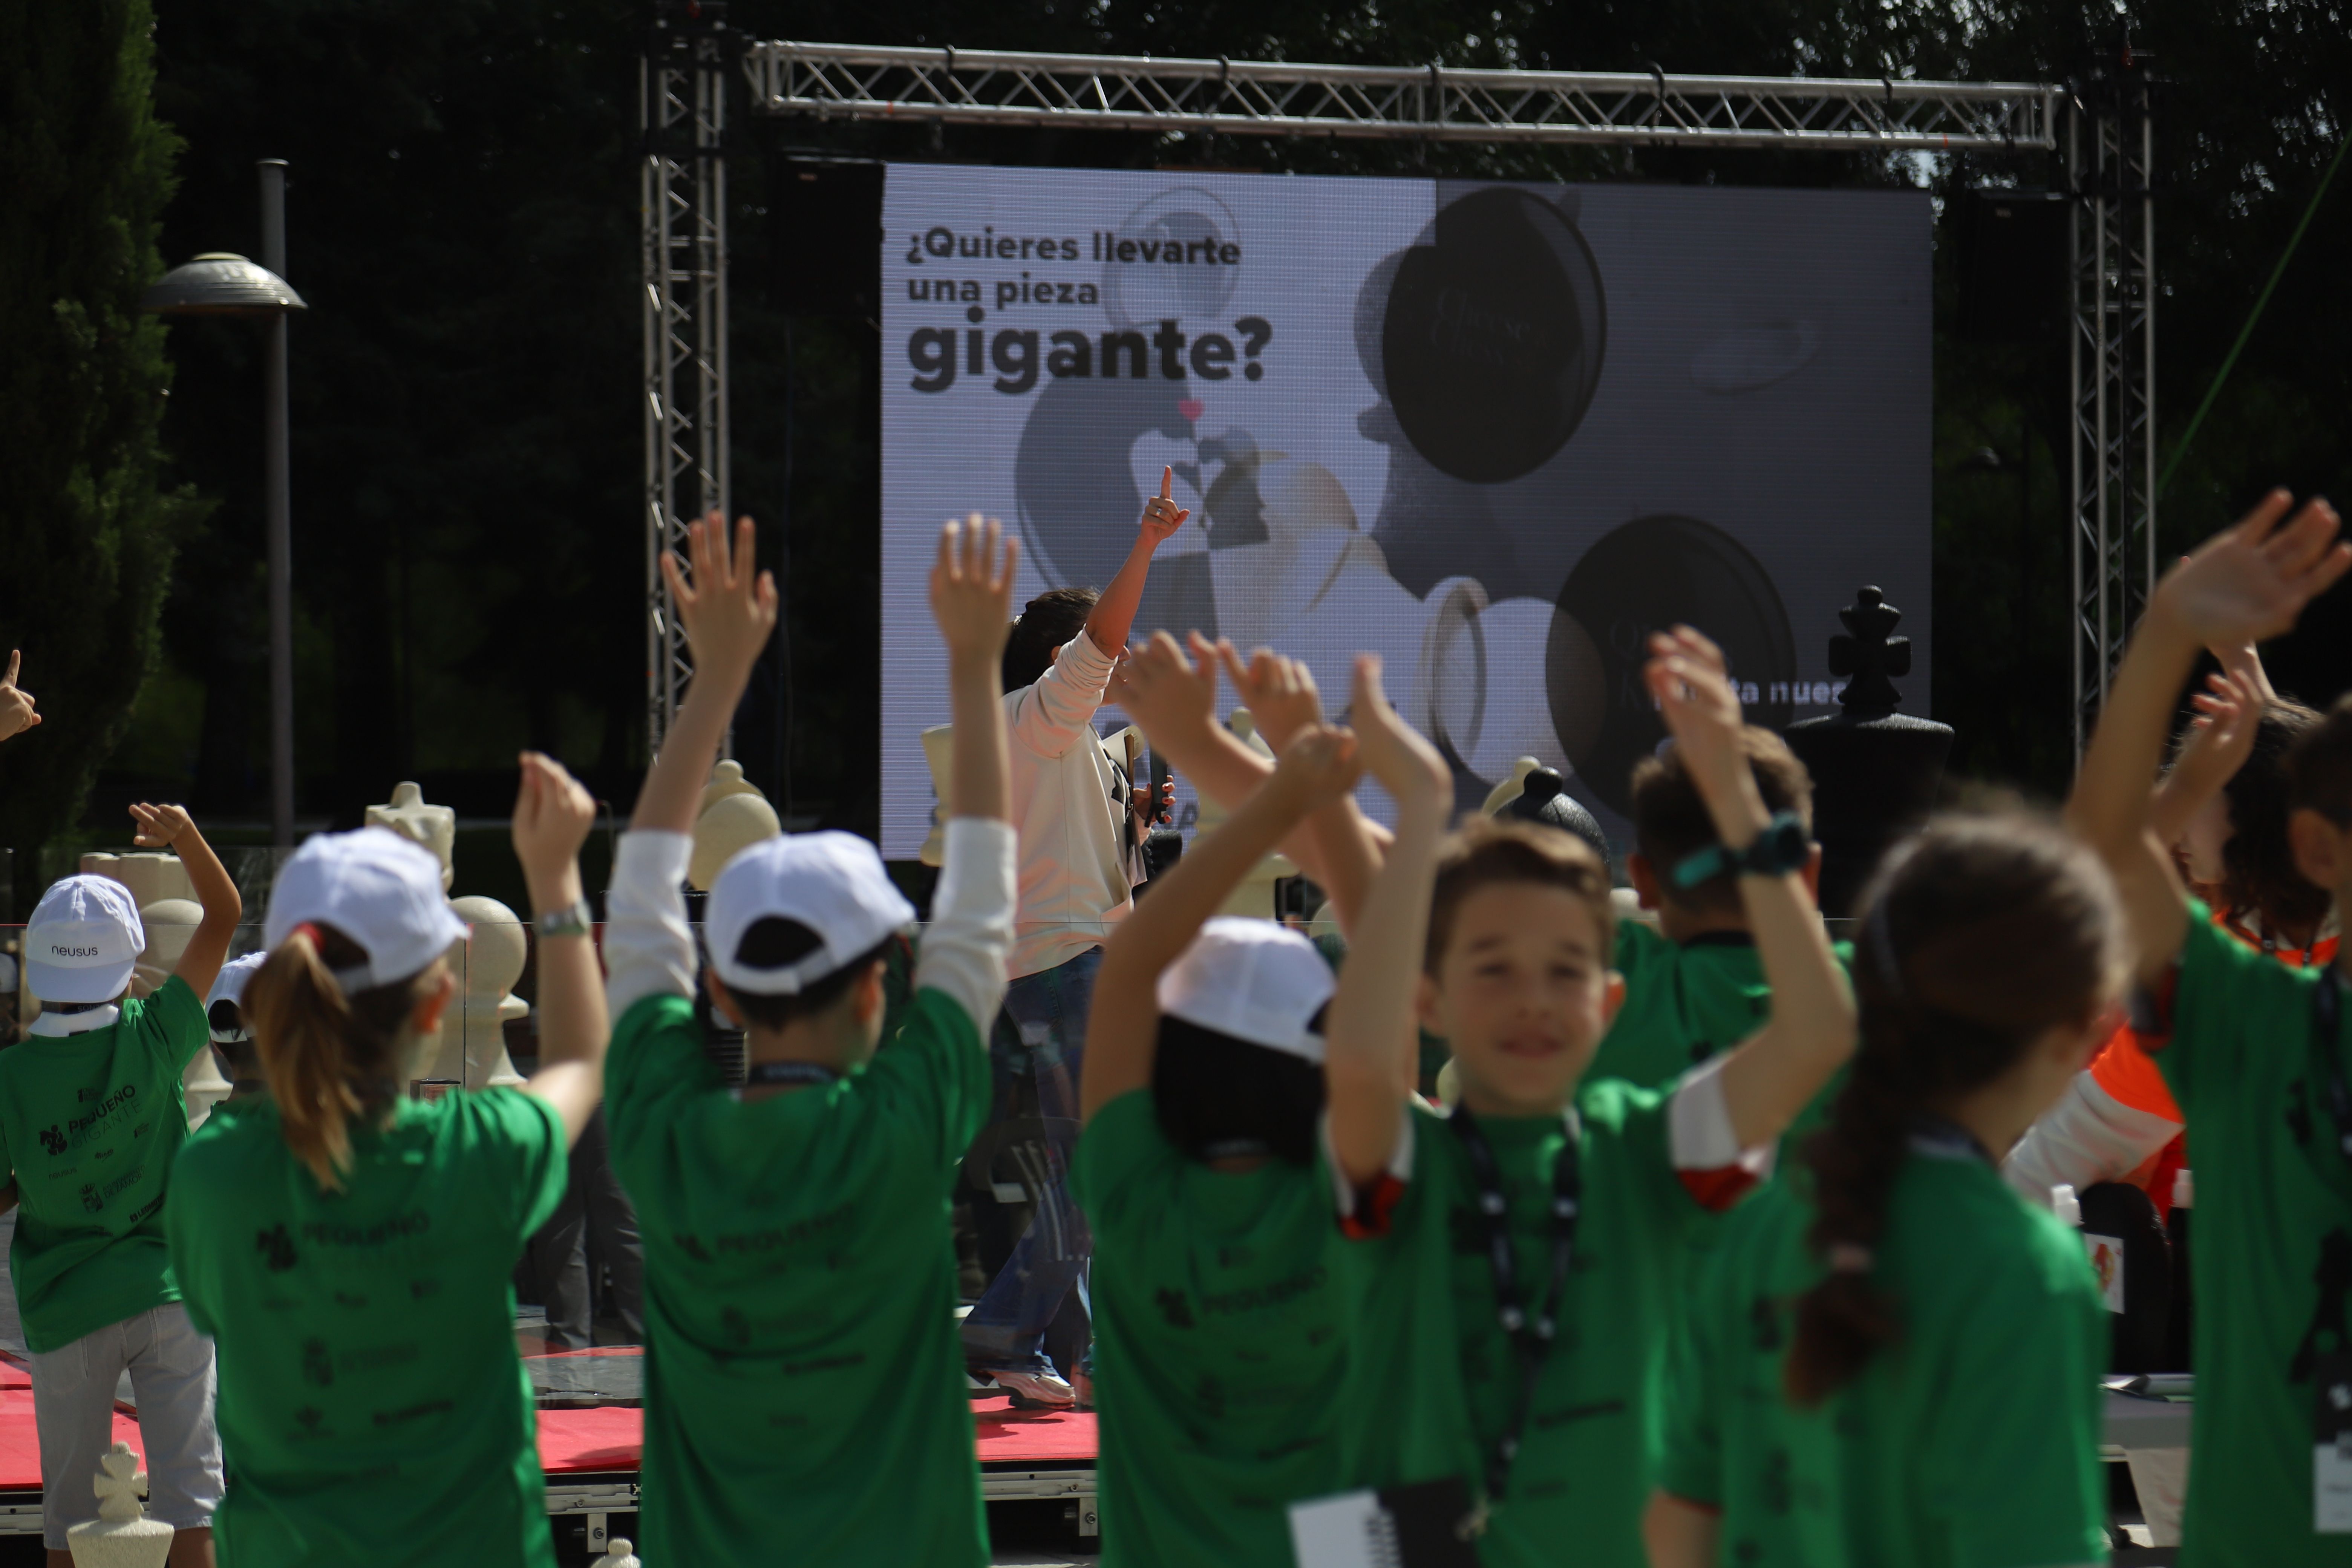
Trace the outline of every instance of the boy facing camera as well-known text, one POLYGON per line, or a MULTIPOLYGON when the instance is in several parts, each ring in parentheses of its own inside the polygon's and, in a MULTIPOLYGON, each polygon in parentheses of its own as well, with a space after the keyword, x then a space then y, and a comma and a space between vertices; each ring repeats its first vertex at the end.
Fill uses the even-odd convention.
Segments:
POLYGON ((690 530, 693 586, 664 558, 698 669, 694 686, 648 778, 615 859, 605 943, 614 1030, 605 1081, 614 1165, 636 1205, 645 1243, 648 1359, 640 1537, 647 1561, 679 1564, 770 1562, 786 1541, 793 1562, 811 1564, 984 1564, 986 1534, 959 1341, 949 1196, 962 1154, 988 1110, 992 1074, 983 1037, 1001 998, 1015 896, 1003 718, 996 699, 1015 553, 994 523, 946 526, 929 589, 948 647, 956 740, 946 861, 902 1023, 882 1051, 885 955, 916 912, 893 887, 872 844, 839 832, 772 838, 740 852, 715 879, 707 909, 708 984, 714 1005, 747 1031, 747 1086, 730 1092, 705 1054, 691 1006, 696 955, 681 898, 696 805, 725 725, 777 617, 772 581, 751 572, 752 526, 741 521, 732 551, 717 517, 690 530))

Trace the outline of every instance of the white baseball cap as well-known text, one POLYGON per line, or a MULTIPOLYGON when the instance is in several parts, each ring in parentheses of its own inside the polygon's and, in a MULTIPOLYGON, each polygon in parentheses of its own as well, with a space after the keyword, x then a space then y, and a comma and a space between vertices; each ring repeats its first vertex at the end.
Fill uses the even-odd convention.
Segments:
POLYGON ((415 976, 468 933, 468 928, 451 908, 442 888, 439 860, 431 851, 386 828, 373 826, 345 833, 318 835, 308 839, 280 870, 272 891, 265 928, 265 946, 273 952, 301 924, 332 926, 365 952, 367 962, 333 972, 337 984, 348 995, 415 976))
POLYGON ((110 1002, 127 989, 136 959, 146 945, 142 922, 131 892, 120 882, 92 874, 77 874, 61 879, 46 890, 32 914, 25 937, 25 985, 31 994, 47 1002, 72 1004, 110 1002))
POLYGON ((1205 1029, 1292 1055, 1319 1066, 1326 1053, 1318 1016, 1336 991, 1332 971, 1313 944, 1299 933, 1265 920, 1221 915, 1207 921, 1191 946, 1159 976, 1156 999, 1162 1013, 1205 1029))
MULTIPOLYGON (((257 952, 230 961, 223 965, 205 1001, 206 1012, 225 1001, 242 1008, 242 997, 252 976, 270 955, 266 952, 257 952)), ((224 1043, 246 1037, 251 1032, 249 1024, 236 1031, 212 1030, 214 1040, 224 1043)))
POLYGON ((714 970, 730 989, 755 995, 792 995, 845 965, 912 921, 917 911, 891 882, 875 847, 865 838, 839 830, 770 837, 745 847, 726 863, 713 884, 707 905, 706 937, 714 970), (769 969, 744 965, 736 957, 743 938, 754 923, 768 917, 794 921, 818 934, 821 945, 793 963, 769 969))

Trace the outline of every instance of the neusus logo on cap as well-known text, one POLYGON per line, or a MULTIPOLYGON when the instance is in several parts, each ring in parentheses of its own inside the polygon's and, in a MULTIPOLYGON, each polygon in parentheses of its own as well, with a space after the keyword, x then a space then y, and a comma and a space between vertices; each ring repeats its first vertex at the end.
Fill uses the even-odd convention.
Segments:
POLYGON ((79 946, 51 942, 48 950, 52 958, 69 959, 93 959, 104 956, 98 946, 79 946))

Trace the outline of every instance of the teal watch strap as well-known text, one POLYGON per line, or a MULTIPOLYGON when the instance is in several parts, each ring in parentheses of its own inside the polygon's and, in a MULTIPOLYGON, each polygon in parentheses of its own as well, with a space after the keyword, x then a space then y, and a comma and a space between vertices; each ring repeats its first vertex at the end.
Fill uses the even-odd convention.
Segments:
POLYGON ((1810 858, 1811 847, 1809 833, 1801 818, 1793 810, 1778 812, 1744 850, 1735 852, 1718 841, 1693 853, 1674 867, 1669 879, 1675 889, 1688 890, 1727 872, 1769 877, 1788 875, 1802 868, 1810 858))

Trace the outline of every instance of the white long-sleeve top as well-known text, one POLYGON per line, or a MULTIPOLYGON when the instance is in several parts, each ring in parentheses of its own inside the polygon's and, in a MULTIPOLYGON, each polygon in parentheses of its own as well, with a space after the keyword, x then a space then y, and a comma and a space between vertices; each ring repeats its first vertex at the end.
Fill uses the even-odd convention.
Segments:
POLYGON ((2068 1184, 2079 1192, 2097 1183, 2120 1180, 2184 1130, 2181 1122, 2123 1103, 2086 1069, 2077 1073, 2059 1100, 2032 1126, 2002 1161, 2001 1172, 2013 1189, 2032 1202, 2048 1205, 2053 1185, 2068 1184))
POLYGON ((1116 659, 1082 633, 1056 651, 1054 663, 1035 683, 1003 696, 1010 743, 1013 816, 1019 839, 1018 910, 1007 973, 1016 978, 1053 968, 1103 941, 1132 908, 1132 882, 1123 844, 1127 817, 1121 776, 1092 727, 1116 659))
MULTIPOLYGON (((1005 983, 1005 954, 1012 943, 1016 836, 1011 824, 989 818, 956 817, 947 826, 944 868, 933 898, 931 921, 923 934, 914 976, 915 988, 940 989, 964 1007, 984 1040, 1000 1005, 1005 983)), ((604 935, 609 1014, 616 1024, 631 1005, 650 994, 692 995, 697 958, 681 892, 692 847, 688 835, 639 829, 622 836, 615 856, 604 935)))

